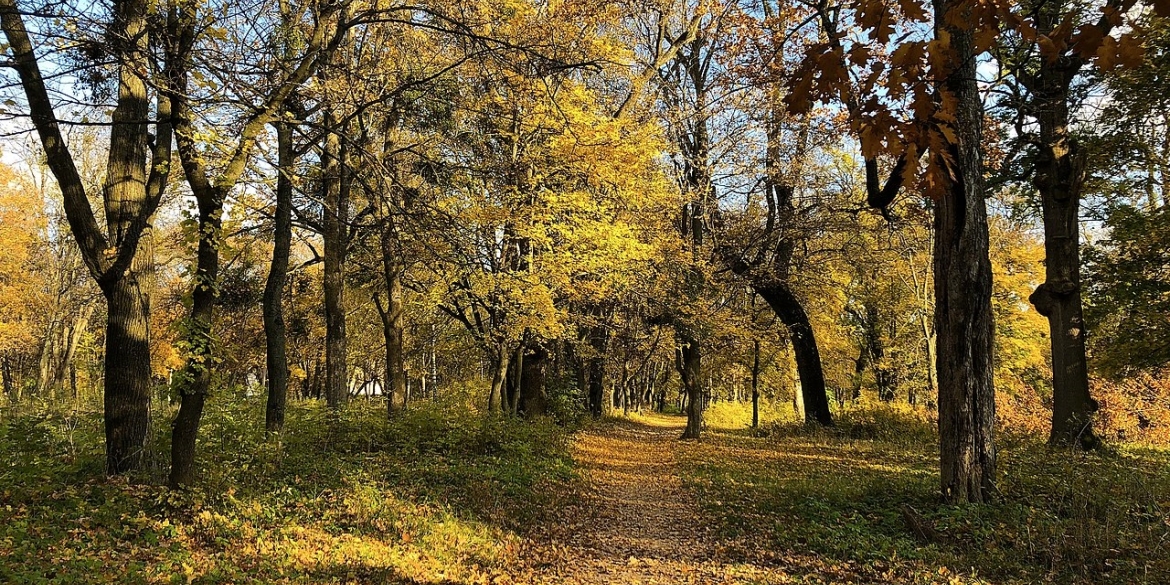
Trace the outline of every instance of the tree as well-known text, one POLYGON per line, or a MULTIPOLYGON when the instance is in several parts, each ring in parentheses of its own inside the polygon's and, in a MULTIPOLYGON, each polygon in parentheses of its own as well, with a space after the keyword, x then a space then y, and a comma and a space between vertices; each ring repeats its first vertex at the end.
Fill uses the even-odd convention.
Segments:
POLYGON ((827 41, 811 45, 798 72, 797 81, 787 99, 790 109, 798 113, 809 110, 812 99, 840 99, 845 105, 865 159, 867 202, 878 209, 887 209, 906 180, 918 176, 921 155, 927 155, 921 186, 934 202, 934 278, 939 414, 941 487, 944 498, 951 502, 984 502, 994 491, 995 470, 991 279, 983 170, 983 111, 976 72, 977 56, 988 49, 998 34, 1000 22, 1010 17, 999 6, 974 4, 966 0, 933 0, 931 15, 913 0, 897 3, 897 13, 882 1, 864 2, 857 5, 854 22, 866 32, 872 42, 844 44, 841 12, 821 8, 816 15, 827 41), (907 18, 907 34, 886 53, 895 28, 893 13, 907 18), (916 22, 933 21, 933 40, 912 40, 916 22), (879 181, 879 154, 895 159, 884 185, 879 181), (904 107, 905 119, 894 113, 904 107), (875 92, 880 81, 885 91, 875 92))
POLYGON ((32 123, 41 141, 48 164, 59 185, 68 222, 86 267, 107 300, 104 406, 107 474, 122 474, 139 468, 149 423, 151 378, 150 365, 149 301, 143 276, 150 259, 139 251, 142 238, 161 199, 171 167, 172 120, 170 99, 165 92, 155 92, 155 106, 151 112, 150 72, 159 70, 158 63, 151 63, 151 43, 157 31, 150 30, 150 5, 144 0, 115 0, 106 19, 107 45, 103 47, 115 64, 118 88, 111 119, 109 152, 102 197, 106 228, 101 230, 70 148, 63 137, 58 116, 35 49, 15 0, 0 0, 0 21, 26 98, 32 123))
POLYGON ((278 432, 283 428, 288 394, 289 368, 287 354, 286 326, 284 317, 283 296, 288 273, 292 235, 293 175, 295 168, 295 158, 291 123, 282 119, 275 124, 277 139, 277 179, 275 191, 276 199, 273 222, 274 243, 271 261, 263 295, 263 304, 268 392, 267 397, 265 425, 268 432, 278 432))
POLYGON ((1074 132, 1073 121, 1081 88, 1077 87, 1093 56, 1107 68, 1122 64, 1133 67, 1141 58, 1142 51, 1138 39, 1131 33, 1122 34, 1119 41, 1110 35, 1134 2, 1123 0, 1106 2, 1100 7, 1103 14, 1097 18, 1076 2, 1024 3, 1019 10, 1029 18, 1019 30, 1021 46, 1005 48, 1001 59, 1008 64, 1015 86, 1006 99, 1017 133, 1017 139, 1032 151, 1030 177, 1039 197, 1045 231, 1046 279, 1030 297, 1031 303, 1049 320, 1052 358, 1053 410, 1050 442, 1055 445, 1076 445, 1089 450, 1099 443, 1092 429, 1092 416, 1098 405, 1089 392, 1085 326, 1081 299, 1079 206, 1085 189, 1087 152, 1074 132), (1029 48, 1039 38, 1038 49, 1029 48))
MULTIPOLYGON (((187 182, 197 203, 197 248, 190 313, 184 325, 186 351, 185 364, 177 383, 180 397, 180 406, 173 425, 169 484, 174 487, 189 485, 194 481, 196 439, 204 405, 210 388, 212 367, 215 361, 212 327, 218 286, 222 214, 227 197, 245 171, 258 137, 284 110, 284 104, 343 40, 348 24, 339 6, 305 8, 300 18, 311 15, 315 25, 298 55, 287 60, 282 75, 265 88, 238 88, 247 107, 236 140, 225 140, 226 159, 214 168, 209 165, 200 142, 190 84, 195 65, 195 48, 200 41, 214 41, 216 37, 196 36, 197 27, 203 17, 196 5, 186 4, 171 12, 169 25, 172 43, 169 48, 166 92, 174 105, 175 133, 179 155, 187 182)), ((244 33, 235 40, 246 46, 250 41, 244 33)))

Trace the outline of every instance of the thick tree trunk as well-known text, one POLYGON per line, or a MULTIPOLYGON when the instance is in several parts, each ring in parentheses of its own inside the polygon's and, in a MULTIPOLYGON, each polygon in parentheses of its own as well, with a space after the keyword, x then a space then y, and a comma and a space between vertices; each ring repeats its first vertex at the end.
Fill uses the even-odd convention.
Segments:
MULTIPOLYGON (((1098 405, 1089 393, 1081 288, 1079 242, 1079 207, 1085 176, 1085 155, 1069 132, 1069 104, 1072 82, 1082 62, 1078 59, 1053 63, 1042 62, 1031 89, 1039 128, 1039 148, 1034 183, 1040 195, 1043 212, 1045 249, 1045 280, 1028 299, 1049 322, 1052 361, 1053 411, 1050 444, 1063 446, 1076 445, 1089 450, 1100 443, 1093 431, 1091 422, 1098 405)), ((1044 7, 1039 11, 1040 26, 1049 30, 1059 25, 1063 5, 1059 3, 1044 7)))
POLYGON ((332 112, 327 112, 325 125, 327 132, 322 154, 324 193, 323 241, 324 251, 324 303, 326 322, 326 377, 325 390, 326 402, 330 408, 337 408, 347 402, 347 345, 346 318, 344 304, 344 262, 346 243, 347 198, 342 173, 342 147, 339 135, 341 129, 332 112))
POLYGON ((525 354, 525 342, 522 341, 514 351, 505 384, 506 392, 505 408, 506 412, 514 415, 518 413, 519 402, 520 398, 525 354))
POLYGON ((495 349, 492 366, 492 378, 488 400, 487 411, 492 414, 498 410, 502 413, 506 407, 504 402, 508 372, 510 365, 512 354, 505 343, 500 343, 495 349))
POLYGON ((753 342, 753 363, 751 373, 751 389, 752 411, 752 428, 758 428, 759 424, 759 401, 760 395, 759 390, 760 360, 760 341, 756 338, 753 342))
POLYGON ((698 439, 701 435, 703 420, 704 400, 701 377, 701 361, 702 353, 700 344, 688 337, 682 337, 678 357, 678 369, 684 390, 687 398, 685 411, 687 418, 687 423, 682 436, 685 439, 698 439))
POLYGON ((276 188, 276 204, 274 216, 274 244, 271 264, 263 295, 263 320, 266 342, 267 385, 268 390, 265 419, 266 431, 279 432, 284 426, 288 392, 289 370, 287 356, 287 343, 282 301, 288 270, 291 243, 292 189, 292 174, 294 170, 294 160, 291 125, 279 121, 276 125, 278 153, 278 172, 276 188))
POLYGON ((104 291, 107 301, 104 396, 107 474, 120 474, 136 470, 141 464, 150 418, 151 373, 150 369, 149 320, 146 301, 133 274, 128 274, 122 279, 109 285, 104 291))
POLYGON ((933 163, 949 170, 939 174, 947 181, 935 205, 935 281, 939 415, 941 485, 943 498, 949 502, 987 502, 994 492, 996 453, 994 442, 995 402, 993 379, 993 328, 991 298, 992 283, 981 147, 983 111, 976 81, 976 63, 970 30, 949 23, 967 21, 947 13, 964 5, 954 0, 934 0, 936 35, 950 34, 953 64, 938 89, 951 95, 957 103, 955 128, 959 142, 950 149, 951 162, 944 160, 943 153, 936 153, 933 163))
POLYGON ((590 412, 594 419, 600 419, 604 414, 604 391, 605 365, 604 358, 600 357, 593 357, 588 359, 588 400, 590 412))
POLYGON ((1029 298, 1039 313, 1047 318, 1050 326, 1053 384, 1053 412, 1050 442, 1055 445, 1076 445, 1090 450, 1100 443, 1092 429, 1091 419, 1098 406, 1089 391, 1085 345, 1085 332, 1081 299, 1078 214, 1079 202, 1079 182, 1076 177, 1083 167, 1077 161, 1080 155, 1073 144, 1068 148, 1055 147, 1042 154, 1040 164, 1046 167, 1038 179, 1045 221, 1046 279, 1029 298), (1069 181, 1078 181, 1076 186, 1069 185, 1069 181))
POLYGON ((538 344, 532 344, 524 357, 521 374, 519 413, 528 419, 546 414, 548 401, 545 382, 547 365, 549 354, 545 348, 538 344))
MULTIPOLYGON (((605 355, 608 349, 609 336, 607 328, 601 323, 597 323, 590 329, 589 340, 591 355, 585 361, 588 380, 587 400, 590 413, 594 419, 600 419, 604 414, 605 360, 605 355)), ((599 320, 603 318, 604 311, 598 309, 593 311, 599 320)))
POLYGON ((809 319, 798 299, 783 283, 753 283, 753 288, 769 305, 784 325, 788 328, 796 362, 804 413, 805 422, 829 426, 834 424, 830 410, 819 350, 809 319))

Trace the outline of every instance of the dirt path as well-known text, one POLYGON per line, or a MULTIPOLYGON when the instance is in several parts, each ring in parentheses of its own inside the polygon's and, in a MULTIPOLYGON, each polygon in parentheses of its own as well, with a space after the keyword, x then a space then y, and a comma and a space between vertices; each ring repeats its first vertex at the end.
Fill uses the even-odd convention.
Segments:
POLYGON ((702 517, 699 504, 682 485, 672 451, 682 430, 681 418, 651 417, 640 423, 623 422, 580 434, 574 446, 574 455, 588 482, 581 506, 568 509, 568 517, 557 520, 539 540, 544 541, 529 552, 530 580, 537 583, 608 584, 759 583, 775 581, 776 576, 752 567, 721 562, 708 521, 702 517))

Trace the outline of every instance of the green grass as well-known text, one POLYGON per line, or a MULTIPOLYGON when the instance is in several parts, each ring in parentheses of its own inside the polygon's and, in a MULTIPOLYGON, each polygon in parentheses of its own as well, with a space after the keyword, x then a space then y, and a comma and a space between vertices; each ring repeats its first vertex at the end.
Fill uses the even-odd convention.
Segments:
POLYGON ((778 425, 756 433, 716 431, 703 442, 678 448, 686 482, 692 487, 736 555, 757 559, 763 549, 771 556, 811 557, 827 566, 848 567, 851 581, 907 583, 960 582, 1016 583, 1159 584, 1170 581, 1170 452, 1122 447, 1093 455, 1052 450, 1032 439, 1008 436, 1000 439, 999 493, 995 504, 952 506, 941 504, 938 495, 937 445, 931 424, 897 411, 880 409, 844 413, 836 430, 810 429, 794 424, 778 425), (946 536, 939 542, 917 541, 903 516, 902 505, 908 505, 946 536))
POLYGON ((512 559, 523 530, 556 506, 573 474, 565 432, 551 423, 493 419, 462 409, 422 406, 387 422, 380 403, 359 403, 336 415, 309 403, 291 406, 285 433, 277 440, 264 438, 262 403, 213 401, 206 414, 199 447, 202 475, 198 488, 183 493, 162 489, 169 411, 156 414, 146 472, 130 480, 102 478, 101 418, 94 408, 72 409, 28 407, 0 414, 0 576, 1 583, 318 583, 479 581, 512 559))

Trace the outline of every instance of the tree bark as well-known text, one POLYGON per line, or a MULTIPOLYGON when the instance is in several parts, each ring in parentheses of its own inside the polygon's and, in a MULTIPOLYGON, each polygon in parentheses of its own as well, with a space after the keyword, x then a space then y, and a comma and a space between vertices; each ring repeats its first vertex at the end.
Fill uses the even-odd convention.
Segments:
POLYGON ((546 414, 548 400, 545 381, 547 364, 549 356, 548 351, 539 344, 533 344, 528 349, 523 361, 521 375, 519 413, 526 418, 533 418, 546 414))
POLYGON ((387 292, 387 301, 384 310, 379 302, 378 307, 383 327, 383 335, 386 346, 385 354, 385 370, 387 409, 387 415, 393 414, 395 397, 401 397, 405 408, 406 392, 406 380, 404 338, 403 264, 397 235, 389 217, 384 217, 381 236, 383 276, 387 292))
POLYGON ((224 194, 221 190, 214 188, 207 192, 195 191, 199 210, 199 227, 200 233, 191 309, 187 329, 188 355, 179 385, 180 407, 173 424, 169 484, 172 488, 194 484, 196 440, 204 406, 210 387, 215 358, 213 324, 219 269, 219 242, 221 231, 224 194))
POLYGON ((798 299, 785 284, 778 282, 770 283, 754 283, 753 288, 767 302, 784 325, 788 328, 796 362, 805 422, 830 426, 834 425, 829 405, 818 346, 808 317, 798 299))
POLYGON ((287 278, 291 245, 292 209, 292 175, 295 163, 292 140, 292 128, 288 122, 276 122, 278 156, 276 194, 276 204, 274 216, 274 244, 271 264, 263 295, 263 319, 266 342, 267 385, 268 389, 265 423, 267 432, 278 432, 283 428, 287 403, 289 374, 286 332, 283 311, 283 293, 287 278))
POLYGON ((976 62, 971 31, 963 27, 968 19, 948 12, 965 8, 958 0, 934 0, 936 36, 950 34, 951 65, 937 89, 952 96, 957 104, 956 123, 957 143, 949 149, 950 161, 940 151, 933 154, 944 184, 935 205, 935 280, 938 382, 941 486, 944 499, 950 503, 990 501, 994 490, 996 455, 994 441, 995 401, 993 381, 993 328, 991 298, 992 283, 982 161, 982 132, 983 110, 977 85, 976 62))
POLYGON ((501 412, 505 411, 505 388, 507 381, 507 375, 510 365, 512 353, 508 348, 506 343, 501 342, 496 347, 492 365, 493 375, 488 400, 487 411, 493 414, 497 409, 501 412))
POLYGON ((150 367, 149 324, 145 298, 132 275, 128 275, 105 290, 107 301, 107 323, 106 328, 104 397, 107 474, 121 474, 138 469, 141 463, 150 419, 150 367))
POLYGON ((685 439, 698 439, 701 435, 703 421, 704 399, 701 378, 701 359, 702 355, 701 346, 687 335, 687 330, 683 331, 680 341, 678 368, 683 387, 687 396, 686 407, 687 423, 682 436, 685 439))
POLYGON ((339 134, 341 128, 332 110, 325 113, 326 134, 322 151, 323 196, 324 210, 323 224, 324 256, 324 303, 326 322, 326 378, 325 391, 327 406, 334 409, 346 403, 348 398, 347 385, 347 340, 344 298, 345 225, 348 205, 343 177, 342 145, 339 134))
POLYGON ((752 428, 758 428, 759 424, 759 400, 760 396, 758 382, 759 384, 760 366, 760 341, 757 339, 753 339, 753 363, 751 373, 751 389, 752 411, 752 428))

